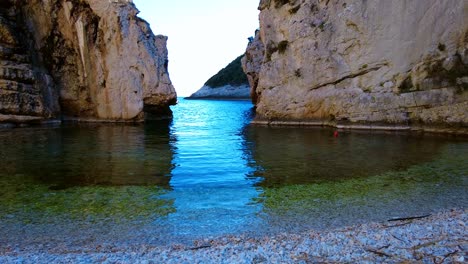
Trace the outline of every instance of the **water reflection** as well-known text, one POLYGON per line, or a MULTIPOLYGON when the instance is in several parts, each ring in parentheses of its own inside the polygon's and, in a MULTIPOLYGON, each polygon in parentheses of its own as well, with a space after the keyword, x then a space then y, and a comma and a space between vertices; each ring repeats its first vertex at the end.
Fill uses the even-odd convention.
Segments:
POLYGON ((127 185, 157 185, 168 188, 172 168, 173 148, 176 137, 169 132, 169 123, 165 122, 145 126, 139 125, 132 126, 126 125, 67 125, 55 128, 44 128, 16 129, 0 133, 0 143, 3 147, 0 150, 3 172, 11 177, 15 176, 24 176, 33 178, 36 183, 49 185, 53 189, 62 189, 77 186, 102 185, 106 186, 127 185))
POLYGON ((468 201, 467 185, 468 167, 466 160, 468 153, 468 145, 466 140, 443 135, 417 135, 405 133, 385 132, 341 132, 338 138, 333 137, 333 130, 320 128, 279 128, 249 126, 244 130, 246 151, 251 158, 249 164, 254 170, 253 174, 262 179, 257 185, 263 189, 259 199, 263 207, 264 232, 301 231, 312 228, 327 228, 373 221, 384 221, 393 217, 424 214, 449 208, 466 208, 468 201))
MULTIPOLYGON (((118 237, 124 241, 138 241, 142 237, 149 237, 165 242, 183 237, 190 238, 231 233, 303 230, 303 228, 350 224, 357 220, 381 220, 396 212, 417 214, 422 210, 467 206, 468 201, 466 189, 468 144, 466 140, 441 136, 419 136, 395 133, 341 132, 338 138, 333 138, 333 130, 320 128, 276 128, 251 126, 252 106, 248 101, 182 101, 173 108, 174 120, 153 122, 142 125, 65 125, 53 128, 25 128, 0 131, 0 223, 0 240, 23 219, 39 217, 56 220, 62 228, 49 233, 59 241, 78 235, 94 237, 98 226, 104 237, 111 225, 114 231, 110 239, 118 237), (84 215, 78 225, 68 219, 71 211, 77 217, 84 215), (67 225, 56 214, 65 214, 67 225), (123 218, 131 220, 119 225, 123 218), (93 213, 93 222, 86 218, 93 213), (90 229, 82 235, 84 227, 90 229)), ((33 239, 44 231, 38 228, 37 233, 31 232, 17 239, 33 239)))
POLYGON ((287 184, 304 184, 372 176, 388 171, 403 170, 413 165, 432 160, 447 143, 444 139, 429 136, 423 137, 414 135, 389 132, 360 133, 355 131, 349 132, 341 132, 338 138, 333 137, 333 130, 324 128, 309 128, 267 127, 249 126, 244 130, 246 141, 247 150, 257 168, 255 175, 264 178, 260 185, 266 187, 279 186, 287 184))
POLYGON ((174 234, 183 235, 212 235, 254 230, 259 223, 259 219, 255 216, 261 209, 260 205, 252 201, 258 197, 260 191, 254 186, 256 180, 247 177, 252 174, 253 168, 249 167, 245 158, 244 145, 245 140, 241 132, 250 120, 244 115, 251 112, 252 105, 247 101, 188 101, 182 100, 174 109, 174 125, 171 130, 178 139, 174 154, 174 161, 175 167, 172 171, 170 185, 173 191, 162 197, 174 200, 175 212, 159 222, 171 229, 174 234))

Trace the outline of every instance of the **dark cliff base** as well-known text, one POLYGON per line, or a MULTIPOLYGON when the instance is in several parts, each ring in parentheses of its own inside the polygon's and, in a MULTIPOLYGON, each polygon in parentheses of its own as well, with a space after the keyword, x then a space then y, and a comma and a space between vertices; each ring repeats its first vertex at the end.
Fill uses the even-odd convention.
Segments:
POLYGON ((378 123, 363 123, 341 122, 325 120, 269 120, 260 118, 255 118, 252 122, 253 125, 274 126, 302 127, 307 126, 333 127, 342 130, 384 131, 418 132, 441 133, 468 136, 468 127, 463 125, 453 126, 447 126, 447 124, 433 124, 429 125, 425 124, 400 124, 378 123))

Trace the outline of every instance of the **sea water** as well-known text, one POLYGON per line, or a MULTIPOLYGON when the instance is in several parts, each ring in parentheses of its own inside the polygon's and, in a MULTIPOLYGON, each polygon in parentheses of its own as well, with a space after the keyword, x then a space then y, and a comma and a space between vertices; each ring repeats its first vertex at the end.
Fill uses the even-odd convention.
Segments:
POLYGON ((125 125, 95 124, 66 124, 50 127, 31 127, 0 130, 0 243, 31 243, 45 234, 53 241, 70 240, 77 244, 84 240, 99 243, 103 241, 147 241, 159 243, 240 233, 259 235, 281 232, 299 232, 312 228, 327 228, 371 221, 384 221, 390 218, 421 215, 451 208, 466 208, 468 201, 467 189, 468 167, 468 142, 467 138, 447 135, 358 131, 339 131, 336 138, 334 129, 318 127, 274 127, 254 126, 250 124, 254 114, 253 105, 248 101, 188 100, 180 98, 178 105, 172 107, 174 118, 168 121, 153 121, 142 124, 125 125))

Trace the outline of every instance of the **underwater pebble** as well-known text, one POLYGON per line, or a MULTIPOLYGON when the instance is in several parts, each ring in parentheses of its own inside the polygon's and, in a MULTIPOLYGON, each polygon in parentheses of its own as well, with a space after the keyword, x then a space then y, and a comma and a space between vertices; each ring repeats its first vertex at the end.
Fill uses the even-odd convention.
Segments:
POLYGON ((192 245, 174 244, 163 246, 156 246, 147 241, 142 241, 138 244, 129 246, 118 242, 93 247, 82 240, 81 245, 69 245, 65 244, 58 246, 46 245, 47 232, 44 230, 44 237, 38 237, 35 245, 0 245, 0 263, 168 263, 298 263, 331 262, 387 263, 414 262, 431 263, 435 260, 446 263, 464 263, 468 248, 466 223, 468 219, 468 210, 458 209, 435 214, 427 218, 405 221, 363 224, 322 231, 312 230, 298 234, 281 233, 270 237, 226 236, 218 238, 211 237, 195 241, 192 245))

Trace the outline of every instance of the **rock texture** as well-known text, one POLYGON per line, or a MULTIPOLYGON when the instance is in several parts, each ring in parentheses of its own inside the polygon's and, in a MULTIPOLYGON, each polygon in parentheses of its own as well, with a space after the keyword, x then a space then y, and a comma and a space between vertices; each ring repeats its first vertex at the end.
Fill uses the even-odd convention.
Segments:
POLYGON ((468 132, 468 2, 463 0, 431 0, 397 1, 375 0, 371 1, 349 0, 261 0, 260 5, 260 36, 255 44, 251 44, 247 50, 245 68, 256 94, 257 121, 261 123, 280 122, 329 124, 337 126, 374 127, 378 124, 384 124, 388 127, 456 128, 468 132), (260 57, 256 45, 260 47, 265 46, 263 53, 260 57))
POLYGON ((21 122, 39 120, 46 118, 50 118, 57 117, 59 110, 59 106, 56 93, 53 84, 52 77, 42 70, 34 65, 28 45, 25 44, 23 40, 28 38, 28 35, 24 33, 19 25, 17 14, 14 9, 14 3, 7 1, 0 2, 0 122, 21 122))
POLYGON ((250 96, 252 99, 252 101, 255 105, 257 102, 257 93, 256 91, 258 86, 259 80, 259 75, 263 61, 265 48, 263 43, 260 38, 260 32, 261 31, 257 30, 254 37, 253 41, 249 42, 245 55, 242 59, 242 67, 247 76, 250 87, 251 88, 250 92, 250 96))
POLYGON ((137 16, 138 11, 131 1, 74 0, 9 0, 0 5, 0 54, 2 71, 0 77, 0 113, 4 121, 21 121, 25 119, 47 119, 61 117, 82 120, 143 121, 145 112, 159 117, 170 115, 169 105, 176 103, 176 94, 168 74, 168 56, 166 46, 167 37, 161 36, 154 36, 148 24, 137 16))

